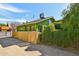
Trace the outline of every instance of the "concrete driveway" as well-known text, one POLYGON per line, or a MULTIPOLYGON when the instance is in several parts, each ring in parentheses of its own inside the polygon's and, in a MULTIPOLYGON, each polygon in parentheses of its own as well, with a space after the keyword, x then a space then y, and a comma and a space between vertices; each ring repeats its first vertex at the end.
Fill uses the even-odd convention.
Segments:
POLYGON ((4 47, 10 46, 13 45, 17 45, 21 47, 25 46, 29 46, 27 50, 26 48, 25 51, 34 51, 35 50, 36 51, 37 50, 41 52, 42 54, 42 56, 77 56, 79 55, 68 51, 66 51, 58 48, 52 47, 54 46, 50 47, 52 46, 40 45, 41 44, 37 45, 36 45, 26 42, 13 38, 9 37, 10 38, 0 38, 0 44, 4 47))
POLYGON ((32 45, 34 44, 30 45, 31 46, 27 48, 29 49, 26 49, 32 51, 37 50, 41 52, 42 52, 42 56, 79 56, 79 55, 65 50, 51 46, 41 45, 32 45))
POLYGON ((24 41, 16 39, 11 37, 6 37, 8 38, 0 38, 0 44, 4 47, 10 46, 13 45, 17 45, 22 47, 25 46, 29 45, 31 43, 28 43, 24 41))

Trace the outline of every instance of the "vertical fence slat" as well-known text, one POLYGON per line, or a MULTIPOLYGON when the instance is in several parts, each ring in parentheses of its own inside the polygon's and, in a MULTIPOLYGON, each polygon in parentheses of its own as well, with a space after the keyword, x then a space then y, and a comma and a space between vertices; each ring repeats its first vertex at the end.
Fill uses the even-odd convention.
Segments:
POLYGON ((39 36, 38 32, 34 31, 29 32, 31 31, 27 32, 13 32, 12 35, 13 37, 21 40, 33 43, 35 43, 35 44, 39 42, 37 42, 38 38, 38 34, 39 36))

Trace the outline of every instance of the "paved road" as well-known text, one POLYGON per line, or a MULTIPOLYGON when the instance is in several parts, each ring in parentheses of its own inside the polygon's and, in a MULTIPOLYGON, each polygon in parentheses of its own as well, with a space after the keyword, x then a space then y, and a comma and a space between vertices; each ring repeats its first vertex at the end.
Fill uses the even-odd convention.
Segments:
POLYGON ((0 45, 1 43, 3 47, 10 46, 10 45, 14 45, 25 46, 29 45, 29 48, 25 50, 29 51, 27 50, 31 51, 32 50, 34 50, 32 51, 37 50, 41 52, 43 56, 78 56, 78 55, 64 50, 59 49, 54 47, 42 45, 36 45, 32 44, 19 40, 12 38, 0 38, 0 45))

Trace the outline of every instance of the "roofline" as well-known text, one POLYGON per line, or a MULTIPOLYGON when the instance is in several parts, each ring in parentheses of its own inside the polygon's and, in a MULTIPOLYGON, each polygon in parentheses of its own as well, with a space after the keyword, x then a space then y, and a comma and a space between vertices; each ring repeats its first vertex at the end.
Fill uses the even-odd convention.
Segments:
POLYGON ((31 24, 38 23, 42 21, 46 20, 50 18, 54 18, 52 17, 48 17, 44 19, 39 19, 39 21, 33 22, 29 22, 26 24, 31 24))
MULTIPOLYGON (((47 17, 44 19, 40 19, 37 21, 36 22, 32 22, 32 21, 25 24, 22 24, 25 25, 26 25, 38 23, 46 20, 50 18, 54 18, 52 17, 47 17)), ((18 25, 18 26, 22 26, 23 25, 18 25)))

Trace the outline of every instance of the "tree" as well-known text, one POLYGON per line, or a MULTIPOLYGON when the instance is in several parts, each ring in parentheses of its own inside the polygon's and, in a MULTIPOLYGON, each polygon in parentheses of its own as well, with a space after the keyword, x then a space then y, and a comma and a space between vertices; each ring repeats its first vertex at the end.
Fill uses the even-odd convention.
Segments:
POLYGON ((65 19, 64 29, 72 30, 77 29, 79 29, 79 4, 77 3, 75 4, 70 4, 68 8, 64 10, 63 10, 62 14, 63 16, 64 21, 65 19))
POLYGON ((9 26, 7 22, 6 26, 9 26))

